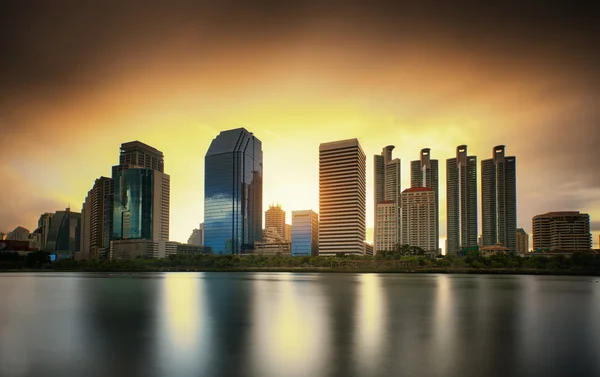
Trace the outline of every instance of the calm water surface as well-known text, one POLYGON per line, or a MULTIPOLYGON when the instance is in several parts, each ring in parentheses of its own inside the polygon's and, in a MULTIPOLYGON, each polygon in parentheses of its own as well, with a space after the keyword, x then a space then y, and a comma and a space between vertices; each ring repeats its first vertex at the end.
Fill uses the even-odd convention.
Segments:
POLYGON ((65 273, 0 274, 0 376, 150 376, 462 376, 600 376, 600 287, 599 278, 469 275, 225 273, 103 274, 65 273))

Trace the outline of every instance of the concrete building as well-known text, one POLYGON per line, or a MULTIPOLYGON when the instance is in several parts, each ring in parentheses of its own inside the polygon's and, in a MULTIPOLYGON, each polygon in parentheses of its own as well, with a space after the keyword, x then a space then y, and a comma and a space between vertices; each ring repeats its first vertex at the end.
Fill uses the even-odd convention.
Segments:
POLYGON ((292 211, 291 252, 292 256, 315 256, 319 255, 318 236, 319 223, 318 220, 318 214, 311 210, 300 210, 298 211, 292 211))
POLYGON ((512 156, 505 156, 505 146, 496 146, 493 150, 493 158, 484 160, 481 163, 482 226, 483 246, 490 246, 499 243, 505 246, 512 252, 516 252, 517 207, 516 192, 516 158, 512 156))
POLYGON ((516 252, 519 254, 528 253, 529 251, 529 236, 523 228, 518 228, 516 231, 516 252))
POLYGON ((277 205, 270 205, 268 210, 265 213, 265 228, 274 228, 278 234, 281 238, 285 239, 286 231, 286 224, 285 222, 286 218, 286 214, 285 212, 278 203, 277 205))
POLYGON ((19 226, 17 226, 13 231, 9 232, 6 238, 7 240, 16 241, 29 241, 29 239, 30 231, 27 229, 23 227, 19 226))
POLYGON ((493 255, 497 255, 511 252, 508 248, 504 246, 500 243, 495 244, 497 245, 491 245, 485 246, 480 249, 480 252, 483 257, 488 257, 493 255))
POLYGON ((437 159, 431 159, 431 151, 428 147, 420 151, 420 159, 411 162, 411 188, 422 187, 430 188, 434 191, 435 201, 435 218, 436 238, 438 241, 437 249, 439 249, 439 174, 439 163, 437 159))
POLYGON ((434 252, 438 254, 439 250, 436 227, 436 219, 435 212, 436 208, 435 197, 435 192, 432 188, 422 187, 413 187, 403 191, 401 200, 402 216, 402 232, 401 236, 402 244, 419 247, 427 252, 434 252))
POLYGON ((120 164, 113 167, 113 178, 114 190, 112 235, 111 239, 115 240, 126 239, 142 239, 156 241, 169 241, 170 189, 170 176, 164 173, 164 155, 156 149, 138 141, 121 144, 120 164))
POLYGON ((362 255, 366 233, 366 157, 357 139, 322 143, 319 148, 319 255, 336 255, 342 253, 362 255))
POLYGON ((114 186, 112 178, 103 177, 96 179, 92 188, 88 193, 82 207, 81 236, 81 245, 80 250, 82 259, 103 259, 108 258, 110 243, 110 237, 112 233, 114 197, 114 186))
POLYGON ((255 242, 261 240, 263 213, 262 205, 263 159, 261 141, 250 132, 243 128, 238 128, 221 132, 212 142, 205 156, 204 227, 204 245, 211 247, 214 254, 243 254, 253 250, 255 242))
POLYGON ((119 240, 113 240, 110 247, 111 253, 111 259, 116 260, 123 260, 141 258, 163 258, 177 253, 177 242, 167 241, 155 241, 143 239, 123 239, 119 240))
POLYGON ((364 250, 363 254, 366 255, 371 256, 375 255, 372 253, 374 253, 373 244, 369 243, 365 241, 364 244, 364 250))
POLYGON ((383 251, 390 251, 395 250, 396 246, 401 241, 401 230, 399 227, 399 223, 400 203, 392 201, 383 200, 376 205, 376 213, 375 222, 376 226, 374 234, 374 242, 373 249, 374 255, 383 251))
POLYGON ((203 246, 204 242, 204 223, 200 223, 199 227, 198 229, 194 229, 188 240, 187 244, 194 245, 203 246))
POLYGON ((586 252, 590 252, 592 248, 592 242, 590 230, 590 218, 588 214, 581 213, 577 211, 569 211, 565 212, 551 212, 533 217, 533 252, 560 252, 565 253, 586 252))
POLYGON ((468 155, 466 145, 457 146, 457 157, 446 160, 447 184, 447 230, 448 246, 445 254, 456 254, 464 250, 477 248, 478 238, 477 201, 477 157, 468 155))
POLYGON ((278 255, 287 256, 291 256, 291 245, 288 241, 276 242, 256 241, 255 246, 253 254, 265 256, 274 256, 278 255))
POLYGON ((400 210, 401 184, 401 161, 397 158, 392 160, 392 152, 395 147, 390 145, 383 148, 382 153, 374 156, 374 168, 375 174, 374 185, 375 199, 374 207, 375 211, 374 244, 374 255, 381 251, 392 250, 400 240, 400 219, 401 215, 400 210))

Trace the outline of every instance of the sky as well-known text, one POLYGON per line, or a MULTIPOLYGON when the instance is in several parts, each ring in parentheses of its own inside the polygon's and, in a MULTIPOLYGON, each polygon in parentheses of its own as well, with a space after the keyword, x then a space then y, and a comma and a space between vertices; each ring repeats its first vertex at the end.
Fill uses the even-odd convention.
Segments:
POLYGON ((415 1, 253 1, 133 1, 6 1, 0 16, 0 173, 0 232, 7 232, 19 225, 34 230, 40 214, 70 207, 78 211, 95 178, 111 175, 111 166, 118 163, 119 144, 137 139, 164 152, 166 173, 171 175, 171 239, 184 242, 203 219, 204 154, 219 131, 244 126, 264 143, 264 207, 280 202, 291 221, 291 209, 318 209, 318 145, 323 142, 357 137, 367 155, 367 228, 373 228, 373 156, 388 144, 395 145, 394 156, 402 159, 403 189, 410 186, 410 161, 418 159, 420 148, 431 148, 432 158, 440 160, 440 236, 445 238, 445 160, 454 157, 456 146, 463 144, 480 160, 492 157, 492 147, 506 144, 506 154, 517 156, 518 225, 530 232, 532 216, 550 211, 579 210, 590 214, 595 248, 600 234, 600 158, 596 149, 600 144, 600 57, 598 11, 573 2, 415 1))

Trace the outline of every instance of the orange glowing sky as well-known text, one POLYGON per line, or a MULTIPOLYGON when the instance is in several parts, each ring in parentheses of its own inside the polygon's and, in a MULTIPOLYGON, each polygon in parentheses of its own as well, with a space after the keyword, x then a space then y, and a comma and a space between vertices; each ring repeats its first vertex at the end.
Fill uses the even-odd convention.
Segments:
POLYGON ((5 43, 0 95, 0 129, 1 139, 0 232, 10 231, 18 225, 34 230, 40 214, 70 207, 78 210, 97 176, 110 176, 111 166, 117 163, 120 143, 138 139, 165 153, 165 172, 171 176, 171 239, 184 242, 203 219, 204 156, 211 141, 222 130, 244 126, 264 142, 264 207, 276 202, 289 212, 296 209, 318 209, 318 147, 321 142, 357 137, 367 155, 367 228, 373 227, 373 182, 372 159, 386 144, 396 145, 395 156, 402 159, 403 189, 409 185, 410 161, 418 158, 420 148, 432 148, 432 157, 440 160, 440 235, 445 239, 445 160, 454 156, 456 145, 466 144, 479 161, 490 157, 494 145, 505 144, 509 155, 517 155, 518 226, 530 231, 532 215, 555 210, 579 210, 590 213, 596 248, 600 229, 600 172, 596 148, 600 143, 599 60, 588 15, 551 8, 536 19, 539 9, 520 9, 521 18, 504 7, 459 12, 446 9, 433 12, 413 6, 404 10, 377 0, 372 7, 334 5, 282 5, 274 10, 261 2, 251 10, 240 3, 226 7, 205 0, 202 7, 185 2, 140 8, 126 2, 116 12, 100 11, 105 4, 70 6, 67 11, 14 9, 7 17, 12 39, 5 43))

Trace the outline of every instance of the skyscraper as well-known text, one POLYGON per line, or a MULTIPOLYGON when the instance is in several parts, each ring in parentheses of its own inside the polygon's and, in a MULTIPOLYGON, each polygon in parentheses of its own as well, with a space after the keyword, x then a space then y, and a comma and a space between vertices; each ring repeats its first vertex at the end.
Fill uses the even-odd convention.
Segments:
POLYGON ((110 245, 110 235, 112 234, 114 190, 113 179, 105 177, 101 177, 95 181, 91 190, 89 191, 82 208, 81 239, 81 254, 83 259, 90 259, 107 258, 110 245))
POLYGON ((567 253, 584 252, 589 252, 592 247, 592 240, 590 230, 590 215, 576 211, 566 211, 564 212, 552 212, 535 216, 532 221, 533 229, 533 250, 536 252, 563 252, 567 253))
POLYGON ((170 184, 170 176, 164 173, 164 157, 162 152, 138 141, 121 144, 120 164, 113 167, 113 178, 114 190, 112 235, 111 239, 115 240, 128 239, 143 239, 157 241, 169 241, 170 184))
POLYGON ((320 208, 319 237, 319 255, 335 255, 340 253, 363 254, 366 231, 366 157, 357 139, 350 139, 320 144, 319 150, 319 204, 320 208))
POLYGON ((285 221, 286 217, 285 211, 282 209, 280 205, 270 205, 268 210, 265 213, 265 229, 274 228, 278 234, 281 239, 285 239, 285 233, 286 225, 285 221))
POLYGON ((401 200, 402 222, 402 233, 401 235, 402 243, 419 247, 428 252, 437 252, 439 248, 439 243, 436 237, 435 208, 435 193, 433 189, 426 187, 413 187, 403 191, 401 200))
POLYGON ((496 146, 493 150, 493 158, 481 161, 481 168, 482 210, 483 246, 489 246, 500 243, 512 252, 516 252, 517 209, 516 204, 516 158, 505 156, 505 146, 496 146))
POLYGON ((205 233, 204 245, 212 248, 213 254, 238 254, 253 250, 255 241, 259 241, 262 236, 262 179, 263 175, 262 154, 262 142, 250 132, 243 128, 239 128, 221 132, 211 143, 205 157, 205 181, 204 214, 205 233))
POLYGON ((52 217, 52 213, 45 213, 40 216, 40 217, 38 221, 38 227, 37 231, 41 234, 41 239, 40 250, 45 250, 49 231, 50 231, 50 225, 52 217))
POLYGON ((71 212, 70 208, 66 208, 65 211, 58 211, 53 214, 50 223, 50 228, 48 234, 45 250, 46 251, 57 254, 57 259, 68 258, 73 258, 75 254, 80 248, 80 235, 81 213, 71 212))
POLYGON ((438 160, 432 160, 431 157, 430 149, 426 148, 421 150, 420 155, 420 160, 411 161, 411 188, 422 187, 430 188, 433 190, 435 199, 435 210, 434 215, 436 234, 435 236, 438 241, 439 246, 439 165, 438 160))
POLYGON ((319 251, 318 246, 318 230, 319 226, 318 221, 318 216, 313 210, 304 210, 300 211, 292 211, 292 225, 291 248, 291 252, 292 256, 317 256, 319 251))
POLYGON ((401 161, 397 158, 392 160, 392 152, 395 147, 390 145, 383 148, 382 153, 374 156, 375 186, 375 206, 374 255, 381 251, 393 250, 400 239, 401 232, 400 227, 401 167, 401 161))
POLYGON ((477 156, 468 156, 466 145, 457 146, 457 156, 447 160, 447 230, 448 246, 446 252, 448 254, 455 254, 464 249, 477 247, 478 240, 477 201, 477 156))
POLYGON ((194 229, 192 233, 188 239, 187 244, 192 245, 203 246, 204 244, 204 223, 200 223, 200 225, 198 229, 194 229))

